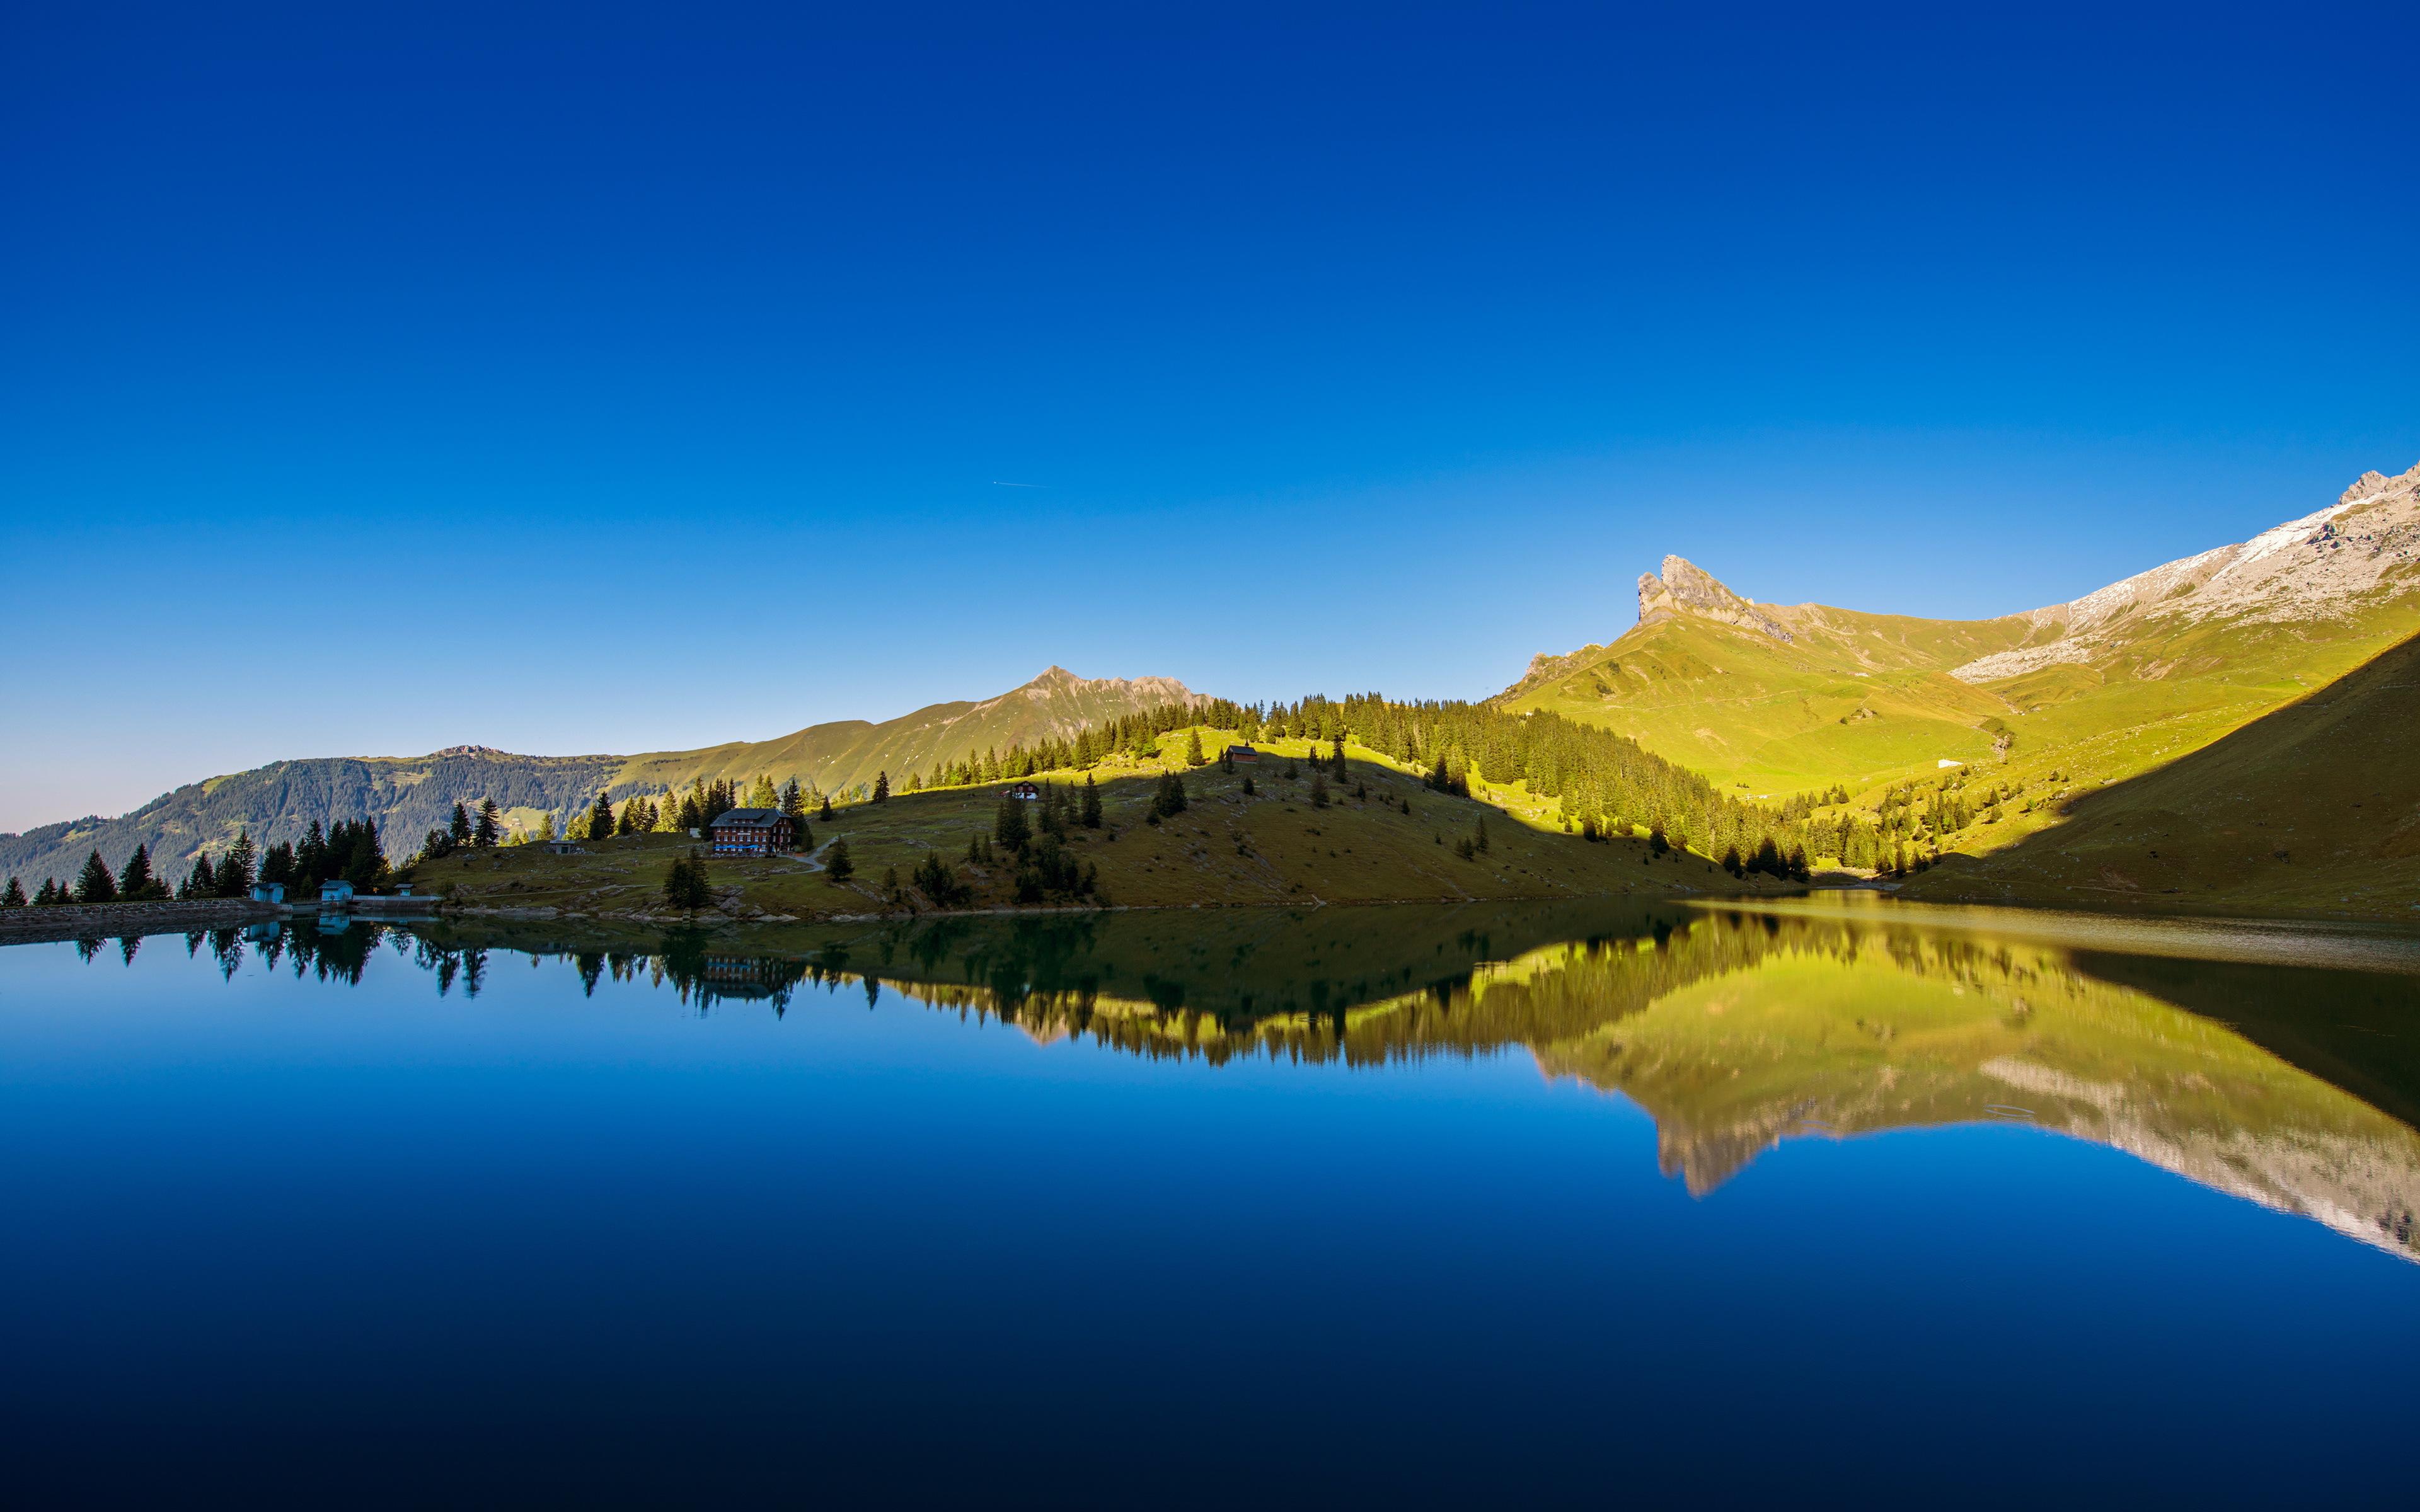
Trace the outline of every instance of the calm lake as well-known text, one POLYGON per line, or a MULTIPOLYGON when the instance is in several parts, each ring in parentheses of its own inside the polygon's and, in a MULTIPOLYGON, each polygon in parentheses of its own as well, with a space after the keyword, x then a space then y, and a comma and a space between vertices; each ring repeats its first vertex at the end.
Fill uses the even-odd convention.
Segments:
POLYGON ((19 1505, 122 1499, 287 1504, 769 1501, 1074 1504, 1861 1501, 1894 1504, 2414 1503, 2420 1475, 2420 940, 2351 931, 2099 920, 1822 898, 1754 910, 1579 904, 1131 914, 781 931, 621 933, 575 924, 289 927, 0 948, 0 1480, 19 1505))

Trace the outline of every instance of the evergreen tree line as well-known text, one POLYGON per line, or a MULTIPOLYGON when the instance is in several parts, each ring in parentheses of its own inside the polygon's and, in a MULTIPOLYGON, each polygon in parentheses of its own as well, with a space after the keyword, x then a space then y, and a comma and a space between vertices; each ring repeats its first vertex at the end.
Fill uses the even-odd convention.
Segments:
MULTIPOLYGON (((909 776, 907 791, 966 786, 1030 778, 1047 771, 1092 769, 1114 754, 1144 759, 1156 751, 1161 735, 1197 724, 1217 728, 1243 728, 1257 717, 1255 708, 1221 699, 1196 702, 1170 702, 1085 727, 1073 736, 994 748, 909 776)), ((1203 764, 1197 733, 1189 758, 1194 765, 1203 764)))
MULTIPOLYGON (((586 841, 653 833, 679 834, 708 829, 720 816, 737 809, 777 810, 796 822, 798 846, 809 849, 810 792, 795 777, 777 786, 768 775, 755 778, 743 801, 738 784, 729 779, 696 778, 687 793, 674 790, 628 796, 617 810, 604 791, 566 826, 565 839, 586 841)), ((820 817, 829 822, 831 812, 829 795, 822 797, 820 817)), ((876 802, 888 796, 887 782, 876 782, 876 802)))
POLYGON ((299 843, 280 842, 259 854, 246 829, 214 861, 207 851, 197 856, 186 877, 172 889, 154 872, 147 846, 139 844, 122 870, 113 876, 96 848, 71 884, 47 878, 28 900, 20 880, 12 876, 0 890, 0 906, 51 905, 176 899, 181 901, 244 898, 256 883, 281 884, 297 892, 336 880, 349 881, 358 890, 371 890, 387 880, 389 869, 374 820, 341 821, 325 832, 315 819, 299 843))
POLYGON ((414 860, 440 858, 464 849, 494 847, 501 842, 503 836, 501 810, 494 797, 482 799, 475 814, 462 802, 454 803, 447 826, 429 829, 414 860))
MULTIPOLYGON (((911 790, 1026 779, 1046 771, 1089 768, 1113 754, 1149 755, 1165 733, 1197 724, 1236 730, 1246 742, 1300 739, 1329 747, 1334 777, 1343 777, 1343 744, 1347 736, 1424 773, 1428 785, 1440 792, 1467 796, 1473 778, 1501 784, 1525 782, 1532 793, 1556 800, 1567 829, 1599 837, 1645 830, 1711 856, 1733 846, 1751 856, 1768 839, 1782 852, 1809 845, 1808 821, 1727 796, 1699 774, 1652 754, 1623 735, 1545 713, 1514 716, 1482 704, 1450 702, 1398 702, 1374 693, 1332 700, 1316 694, 1293 703, 1169 702, 1086 728, 1073 736, 996 748, 910 779, 911 790)), ((1869 831, 1861 831, 1854 847, 1870 856, 1876 845, 1869 831)), ((1186 754, 1189 763, 1200 753, 1198 736, 1186 754)))

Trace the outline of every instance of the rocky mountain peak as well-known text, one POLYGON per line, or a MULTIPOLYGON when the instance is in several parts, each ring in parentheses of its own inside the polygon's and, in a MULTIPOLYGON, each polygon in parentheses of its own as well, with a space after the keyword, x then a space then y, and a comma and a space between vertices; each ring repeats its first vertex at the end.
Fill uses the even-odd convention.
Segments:
POLYGON ((2344 613, 2354 601, 2420 590, 2420 464, 2396 478, 2366 471, 2330 506, 2273 527, 2248 539, 2168 563, 2062 604, 2028 611, 2024 617, 2054 637, 1952 668, 1951 675, 1974 684, 2015 676, 2053 664, 2092 662, 2148 621, 2276 623, 2319 620, 2344 613))
POLYGON ((1177 679, 1158 676, 1090 679, 1078 675, 1055 663, 1022 687, 978 704, 977 708, 990 708, 1015 697, 1043 702, 1069 695, 1098 695, 1125 700, 1137 704, 1183 702, 1189 703, 1202 702, 1205 696, 1195 694, 1177 679))
POLYGON ((1675 554, 1663 559, 1661 574, 1642 574, 1637 582, 1641 625, 1684 614, 1716 621, 1763 634, 1787 643, 1795 640, 1793 635, 1773 617, 1695 564, 1675 554))

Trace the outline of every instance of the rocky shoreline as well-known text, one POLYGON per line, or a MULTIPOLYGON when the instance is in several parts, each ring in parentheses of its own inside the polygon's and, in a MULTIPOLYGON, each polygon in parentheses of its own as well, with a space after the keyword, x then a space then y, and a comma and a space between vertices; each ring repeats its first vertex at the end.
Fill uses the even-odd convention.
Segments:
POLYGON ((221 899, 12 908, 0 912, 0 943, 27 943, 219 928, 280 918, 288 911, 276 904, 242 899, 221 899))

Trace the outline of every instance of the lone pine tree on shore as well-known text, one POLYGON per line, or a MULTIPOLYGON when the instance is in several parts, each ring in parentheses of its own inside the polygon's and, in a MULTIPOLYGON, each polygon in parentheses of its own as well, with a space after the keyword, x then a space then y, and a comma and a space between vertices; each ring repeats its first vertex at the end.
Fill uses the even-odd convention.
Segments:
POLYGON ((139 842, 117 879, 117 892, 126 901, 136 901, 165 894, 154 880, 147 847, 139 842))
POLYGON ((79 904, 105 903, 116 901, 116 882, 96 848, 90 853, 74 885, 74 900, 79 904))
POLYGON ((704 861, 693 856, 675 858, 667 872, 662 888, 665 901, 672 906, 693 911, 711 903, 711 888, 704 861))

